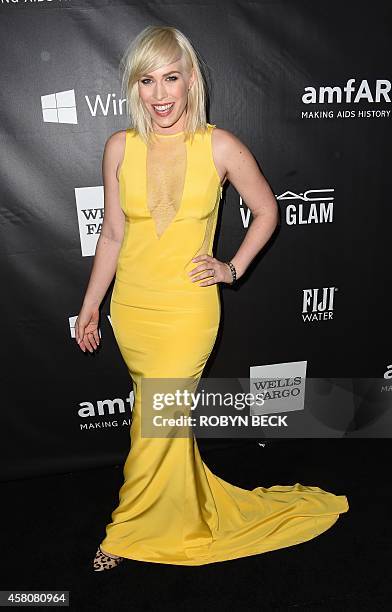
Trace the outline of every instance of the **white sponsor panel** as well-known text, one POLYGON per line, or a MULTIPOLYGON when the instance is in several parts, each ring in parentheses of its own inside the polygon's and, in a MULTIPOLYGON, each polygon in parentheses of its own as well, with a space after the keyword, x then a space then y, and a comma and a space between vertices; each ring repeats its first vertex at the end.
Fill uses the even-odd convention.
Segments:
POLYGON ((307 361, 299 361, 295 362, 250 366, 250 391, 256 398, 256 395, 262 393, 264 401, 262 405, 256 403, 250 407, 250 415, 260 415, 304 410, 306 373, 307 361))
POLYGON ((94 256, 98 239, 100 234, 104 215, 104 191, 103 186, 88 187, 75 188, 75 196, 82 256, 94 256))

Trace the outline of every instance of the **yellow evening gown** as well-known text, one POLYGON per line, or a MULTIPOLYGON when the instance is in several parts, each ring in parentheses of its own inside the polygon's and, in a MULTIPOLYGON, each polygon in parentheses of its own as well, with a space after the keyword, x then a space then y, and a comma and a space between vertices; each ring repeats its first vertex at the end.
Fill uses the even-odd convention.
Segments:
POLYGON ((315 486, 294 485, 262 487, 247 490, 228 483, 211 472, 201 458, 195 437, 148 438, 141 435, 141 377, 199 379, 215 343, 221 314, 218 284, 201 286, 187 274, 199 264, 191 261, 197 254, 211 254, 222 189, 212 155, 211 135, 215 125, 208 123, 206 132, 198 131, 193 141, 184 141, 184 132, 170 135, 159 135, 147 146, 133 128, 126 129, 126 146, 119 176, 121 205, 126 217, 124 237, 119 256, 110 307, 111 319, 115 338, 133 381, 134 403, 132 414, 130 451, 124 465, 124 481, 119 493, 119 504, 112 513, 101 547, 106 552, 136 560, 179 565, 200 565, 243 557, 294 545, 311 539, 330 528, 348 508, 347 496, 331 494, 315 486))

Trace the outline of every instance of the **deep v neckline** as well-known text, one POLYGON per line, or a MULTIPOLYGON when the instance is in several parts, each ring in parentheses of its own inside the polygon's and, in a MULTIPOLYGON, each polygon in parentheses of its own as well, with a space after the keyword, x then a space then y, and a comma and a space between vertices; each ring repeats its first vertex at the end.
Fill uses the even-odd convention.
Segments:
POLYGON ((190 153, 188 143, 182 138, 177 142, 175 137, 180 137, 185 132, 180 132, 176 134, 159 135, 156 143, 151 143, 151 148, 146 144, 144 149, 145 153, 144 167, 145 171, 144 184, 144 194, 145 210, 153 224, 155 237, 160 241, 174 224, 182 211, 188 185, 190 153), (177 151, 172 149, 172 155, 168 162, 173 164, 165 167, 163 162, 163 175, 159 168, 159 158, 165 151, 166 147, 177 147, 177 151), (165 223, 164 219, 170 217, 170 208, 175 214, 165 223), (177 205, 173 207, 173 192, 177 199, 177 205), (176 185, 178 173, 182 171, 179 181, 176 185), (163 226, 163 230, 159 233, 159 227, 163 226), (173 167, 173 173, 169 172, 173 167), (157 147, 154 152, 154 146, 157 147))

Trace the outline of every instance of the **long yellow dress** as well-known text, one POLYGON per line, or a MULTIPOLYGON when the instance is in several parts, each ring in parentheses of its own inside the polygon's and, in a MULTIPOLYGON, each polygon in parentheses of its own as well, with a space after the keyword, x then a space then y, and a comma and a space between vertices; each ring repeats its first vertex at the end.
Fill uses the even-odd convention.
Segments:
POLYGON ((327 492, 315 486, 291 485, 242 489, 227 482, 212 473, 201 458, 194 434, 187 437, 149 438, 141 436, 141 378, 199 378, 215 343, 220 320, 220 298, 218 285, 201 286, 187 275, 198 265, 190 260, 200 253, 211 254, 222 188, 212 155, 211 136, 215 125, 207 123, 207 130, 197 132, 193 141, 184 139, 184 132, 170 135, 159 135, 147 146, 133 128, 127 129, 125 154, 119 173, 121 205, 127 219, 110 306, 111 319, 116 340, 133 381, 134 403, 132 414, 130 451, 124 465, 124 482, 119 492, 119 504, 112 513, 101 547, 106 552, 141 561, 183 565, 199 565, 253 555, 297 544, 311 539, 330 528, 348 508, 347 497, 327 492))

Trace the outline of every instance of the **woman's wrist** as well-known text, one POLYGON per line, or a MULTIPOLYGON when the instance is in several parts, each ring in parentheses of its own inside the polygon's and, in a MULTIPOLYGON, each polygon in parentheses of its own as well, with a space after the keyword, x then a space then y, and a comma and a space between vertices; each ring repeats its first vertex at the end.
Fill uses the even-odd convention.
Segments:
POLYGON ((238 262, 234 256, 232 259, 225 261, 225 262, 229 268, 230 269, 229 263, 231 263, 235 269, 235 281, 233 280, 232 284, 237 283, 238 281, 243 275, 246 269, 246 265, 244 268, 243 264, 238 262))
POLYGON ((228 266, 232 279, 230 283, 229 284, 231 285, 235 283, 238 278, 237 275, 237 271, 235 266, 231 260, 223 262, 228 266))
POLYGON ((101 303, 101 302, 95 299, 87 297, 85 297, 85 298, 82 305, 91 308, 99 308, 101 303))

